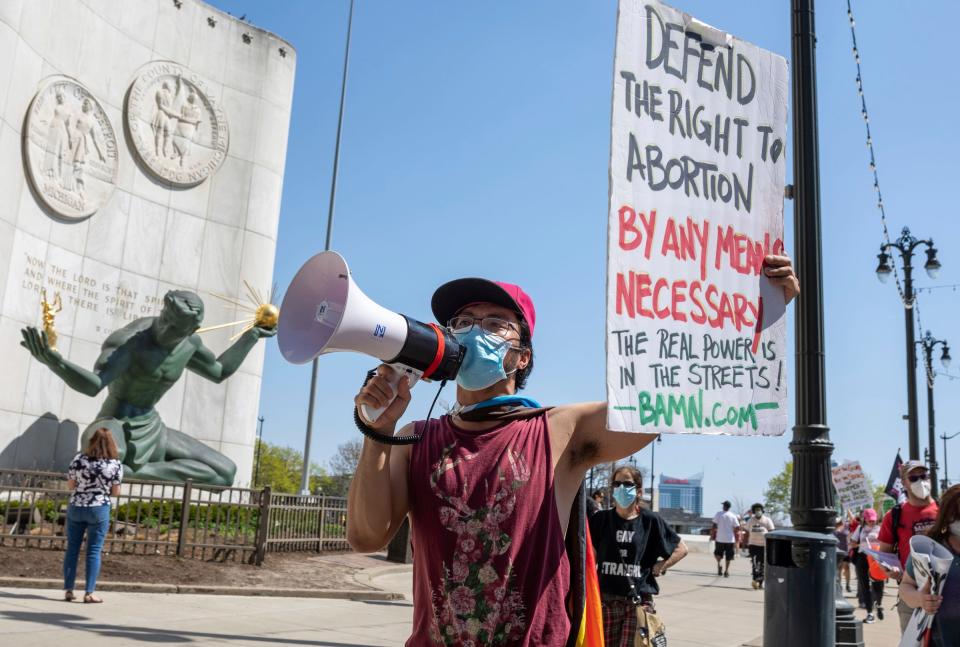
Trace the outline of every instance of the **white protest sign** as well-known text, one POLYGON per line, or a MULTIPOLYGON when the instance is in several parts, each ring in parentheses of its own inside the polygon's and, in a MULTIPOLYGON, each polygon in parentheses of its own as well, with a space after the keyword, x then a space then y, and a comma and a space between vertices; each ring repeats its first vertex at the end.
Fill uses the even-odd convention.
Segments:
POLYGON ((783 207, 788 79, 786 60, 653 0, 620 0, 614 70, 608 227, 607 318, 606 324, 608 428, 625 431, 751 435, 780 435, 787 428, 784 293, 761 274, 764 255, 783 252, 783 207))
POLYGON ((832 468, 832 479, 842 506, 847 509, 857 510, 867 507, 874 507, 874 497, 865 474, 858 461, 846 461, 841 465, 832 468))

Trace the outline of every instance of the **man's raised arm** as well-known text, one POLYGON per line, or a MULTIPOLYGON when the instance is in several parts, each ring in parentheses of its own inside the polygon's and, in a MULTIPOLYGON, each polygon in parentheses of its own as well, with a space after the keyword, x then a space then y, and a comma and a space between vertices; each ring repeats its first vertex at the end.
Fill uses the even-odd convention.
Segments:
POLYGON ((551 413, 551 423, 558 429, 568 430, 571 435, 567 447, 572 465, 585 470, 598 464, 615 461, 629 456, 642 449, 655 439, 658 433, 619 432, 608 430, 606 424, 607 402, 592 402, 558 406, 551 413))

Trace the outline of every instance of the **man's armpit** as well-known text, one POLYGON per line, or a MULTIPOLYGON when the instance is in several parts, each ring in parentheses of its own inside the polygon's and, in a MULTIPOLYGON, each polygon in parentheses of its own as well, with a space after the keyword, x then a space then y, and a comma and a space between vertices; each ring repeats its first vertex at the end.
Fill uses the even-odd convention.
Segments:
POLYGON ((568 449, 568 458, 570 467, 575 468, 594 463, 599 454, 600 447, 597 441, 592 440, 579 443, 572 443, 568 449))

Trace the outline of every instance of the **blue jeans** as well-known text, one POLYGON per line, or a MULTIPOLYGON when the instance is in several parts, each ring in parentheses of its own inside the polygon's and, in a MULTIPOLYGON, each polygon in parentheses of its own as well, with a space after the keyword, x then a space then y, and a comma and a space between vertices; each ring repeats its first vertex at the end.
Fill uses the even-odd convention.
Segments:
POLYGON ((86 581, 85 592, 91 595, 95 590, 96 582, 101 564, 101 552, 110 522, 111 505, 87 506, 79 506, 69 505, 67 512, 67 548, 64 559, 64 590, 73 590, 75 585, 80 548, 86 531, 87 541, 85 569, 86 581))

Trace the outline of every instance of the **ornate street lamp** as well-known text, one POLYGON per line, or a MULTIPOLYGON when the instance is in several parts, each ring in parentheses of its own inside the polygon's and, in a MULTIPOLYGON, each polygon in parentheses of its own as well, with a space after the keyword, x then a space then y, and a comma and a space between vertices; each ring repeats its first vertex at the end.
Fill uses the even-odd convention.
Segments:
POLYGON ((881 244, 876 273, 880 281, 886 283, 893 272, 890 250, 899 251, 903 264, 904 278, 903 295, 906 335, 906 356, 908 404, 909 459, 919 459, 919 437, 917 413, 915 341, 913 319, 913 306, 916 294, 914 290, 912 274, 913 270, 912 258, 916 248, 923 245, 927 246, 924 268, 931 278, 936 278, 941 267, 932 239, 922 240, 915 238, 910 232, 905 226, 899 238, 889 243, 881 244))
POLYGON ((942 489, 945 491, 950 485, 947 458, 947 441, 959 435, 960 435, 960 431, 950 435, 943 434, 940 436, 943 440, 944 448, 943 447, 944 452, 943 456, 944 462, 944 471, 942 481, 942 489))
POLYGON ((937 346, 941 346, 940 353, 940 362, 944 368, 950 368, 950 348, 944 339, 934 339, 929 330, 917 343, 923 350, 923 367, 927 374, 927 442, 930 449, 929 453, 930 461, 930 492, 936 500, 940 498, 939 483, 937 479, 937 440, 936 427, 934 423, 933 400, 933 380, 935 376, 933 368, 933 351, 937 346))
POLYGON ((949 367, 951 360, 948 344, 945 340, 935 339, 928 330, 922 338, 916 343, 921 346, 924 354, 924 366, 926 374, 928 413, 928 431, 929 467, 931 482, 931 493, 934 498, 939 498, 938 467, 936 459, 935 446, 936 441, 933 390, 935 374, 932 362, 932 357, 935 347, 939 345, 942 347, 940 360, 945 369, 949 367))

